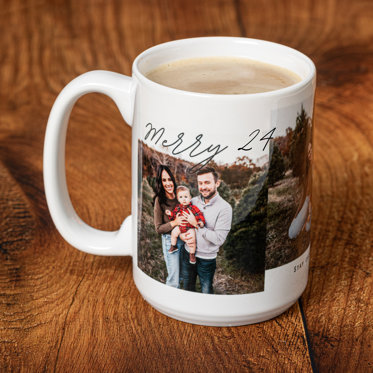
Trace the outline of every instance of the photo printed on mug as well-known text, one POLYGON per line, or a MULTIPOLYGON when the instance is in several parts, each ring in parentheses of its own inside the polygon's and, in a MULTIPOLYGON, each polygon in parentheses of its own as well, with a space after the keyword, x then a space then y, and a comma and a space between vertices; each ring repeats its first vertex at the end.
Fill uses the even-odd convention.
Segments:
POLYGON ((168 127, 158 123, 144 123, 141 128, 139 144, 138 221, 138 267, 150 277, 169 286, 189 291, 223 295, 256 293, 264 291, 265 270, 279 267, 292 261, 304 253, 310 245, 311 198, 312 126, 313 104, 311 97, 298 105, 272 110, 270 129, 263 130, 257 125, 245 128, 246 138, 235 137, 240 143, 227 145, 226 138, 220 131, 211 131, 207 134, 168 127))

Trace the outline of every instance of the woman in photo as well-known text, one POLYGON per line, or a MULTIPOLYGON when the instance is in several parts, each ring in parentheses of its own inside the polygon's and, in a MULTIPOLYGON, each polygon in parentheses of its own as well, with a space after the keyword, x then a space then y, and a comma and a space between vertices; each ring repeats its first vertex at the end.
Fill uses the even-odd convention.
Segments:
POLYGON ((311 130, 312 123, 310 120, 307 125, 307 142, 308 144, 307 153, 301 156, 304 158, 304 170, 300 178, 300 182, 303 186, 303 195, 301 199, 302 202, 290 226, 288 231, 288 235, 290 239, 295 239, 300 233, 304 229, 308 232, 311 227, 311 203, 310 196, 311 198, 312 176, 312 165, 312 155, 311 130))
POLYGON ((183 218, 177 215, 174 220, 170 221, 169 217, 166 213, 166 211, 173 211, 178 203, 175 192, 177 185, 174 177, 168 166, 164 165, 160 165, 158 168, 155 188, 154 205, 154 221, 156 232, 162 236, 162 247, 168 275, 167 274, 166 285, 178 288, 179 286, 179 274, 180 264, 179 253, 184 244, 179 237, 177 243, 178 250, 176 250, 169 252, 171 247, 171 232, 174 227, 182 224, 183 218))

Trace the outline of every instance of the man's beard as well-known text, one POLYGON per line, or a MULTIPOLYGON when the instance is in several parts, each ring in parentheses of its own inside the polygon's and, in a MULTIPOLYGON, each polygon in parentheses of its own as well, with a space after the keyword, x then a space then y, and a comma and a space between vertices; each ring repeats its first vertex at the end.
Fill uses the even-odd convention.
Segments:
POLYGON ((207 194, 209 195, 205 197, 202 195, 205 200, 209 200, 216 194, 217 190, 218 189, 214 189, 210 194, 207 194))

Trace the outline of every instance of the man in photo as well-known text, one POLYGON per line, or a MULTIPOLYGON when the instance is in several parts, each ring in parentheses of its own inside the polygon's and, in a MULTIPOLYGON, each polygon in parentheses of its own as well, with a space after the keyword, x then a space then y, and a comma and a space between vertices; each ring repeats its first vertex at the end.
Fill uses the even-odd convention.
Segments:
POLYGON ((185 240, 186 244, 181 253, 181 274, 183 281, 183 288, 186 290, 195 291, 197 275, 199 277, 201 286, 202 293, 213 293, 213 281, 216 268, 216 258, 220 248, 224 243, 231 228, 232 222, 232 206, 220 196, 217 189, 220 185, 219 177, 214 168, 206 167, 197 172, 197 177, 198 187, 200 194, 192 199, 191 203, 200 209, 205 218, 205 224, 203 228, 199 226, 195 217, 192 213, 183 213, 186 222, 190 224, 196 228, 196 239, 197 243, 196 260, 196 265, 190 264, 188 243, 193 244, 193 239, 192 235, 185 234, 185 240))

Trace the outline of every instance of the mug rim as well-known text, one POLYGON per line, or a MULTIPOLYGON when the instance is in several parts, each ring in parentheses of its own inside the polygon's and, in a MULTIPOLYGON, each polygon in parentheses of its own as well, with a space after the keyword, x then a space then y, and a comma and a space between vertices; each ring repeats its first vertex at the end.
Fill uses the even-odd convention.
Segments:
MULTIPOLYGON (((248 99, 263 98, 286 94, 290 94, 298 91, 310 84, 316 76, 316 69, 315 65, 311 59, 300 51, 282 44, 259 39, 241 37, 221 36, 210 36, 208 37, 195 37, 170 41, 156 45, 147 49, 138 55, 135 59, 132 66, 132 74, 143 84, 153 89, 160 90, 165 93, 174 94, 178 94, 202 98, 232 100, 245 98, 248 99), (297 56, 308 66, 309 71, 305 77, 298 82, 287 87, 265 92, 254 93, 228 94, 205 93, 189 91, 170 87, 155 82, 146 77, 140 70, 139 65, 143 59, 157 52, 179 45, 189 45, 196 42, 207 42, 210 41, 230 41, 233 43, 246 43, 252 45, 260 45, 275 48, 280 48, 289 53, 297 56)), ((273 65, 278 66, 274 62, 273 65)))

